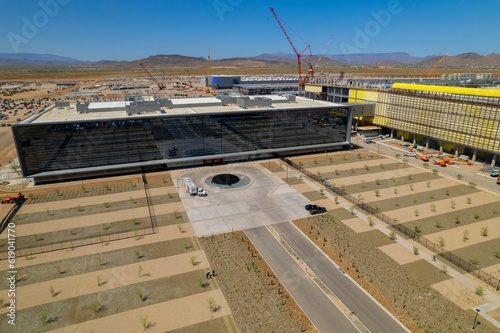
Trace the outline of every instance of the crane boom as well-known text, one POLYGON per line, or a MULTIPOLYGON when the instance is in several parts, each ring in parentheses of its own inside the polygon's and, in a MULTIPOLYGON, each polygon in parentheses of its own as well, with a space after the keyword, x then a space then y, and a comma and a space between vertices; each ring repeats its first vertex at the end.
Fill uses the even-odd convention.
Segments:
MULTIPOLYGON (((310 45, 308 45, 299 53, 285 29, 278 16, 274 9, 275 8, 270 7, 269 8, 276 20, 281 29, 288 41, 291 46, 297 57, 298 71, 299 81, 302 85, 304 80, 302 79, 301 68, 301 58, 303 53, 304 53, 308 48, 311 52, 310 45)), ((314 72, 312 67, 309 63, 309 68, 308 73, 306 77, 306 80, 311 76, 315 73, 314 72)))
POLYGON ((149 76, 154 83, 158 86, 159 90, 164 90, 166 87, 164 83, 162 82, 157 80, 142 63, 139 63, 139 65, 149 76))
POLYGON ((436 61, 427 74, 427 76, 431 76, 433 73, 435 69, 439 64, 439 63, 445 59, 450 52, 449 50, 448 52, 441 57, 441 58, 436 61))

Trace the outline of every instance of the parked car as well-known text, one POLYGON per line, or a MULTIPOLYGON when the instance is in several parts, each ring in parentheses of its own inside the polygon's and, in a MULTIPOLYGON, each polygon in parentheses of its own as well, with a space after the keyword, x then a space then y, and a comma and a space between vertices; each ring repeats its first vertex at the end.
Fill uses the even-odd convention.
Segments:
POLYGON ((310 215, 314 215, 319 214, 326 213, 327 211, 325 207, 317 206, 315 207, 317 208, 310 210, 309 211, 310 215))
POLYGON ((491 171, 490 174, 491 177, 499 177, 500 173, 499 171, 491 171))
POLYGON ((312 204, 307 204, 306 206, 305 204, 305 209, 306 211, 310 211, 318 208, 319 206, 312 204))
POLYGON ((198 196, 203 197, 207 196, 207 195, 206 191, 202 188, 198 188, 198 196))
POLYGON ((407 152, 403 154, 404 156, 411 157, 416 157, 417 155, 413 152, 407 152))

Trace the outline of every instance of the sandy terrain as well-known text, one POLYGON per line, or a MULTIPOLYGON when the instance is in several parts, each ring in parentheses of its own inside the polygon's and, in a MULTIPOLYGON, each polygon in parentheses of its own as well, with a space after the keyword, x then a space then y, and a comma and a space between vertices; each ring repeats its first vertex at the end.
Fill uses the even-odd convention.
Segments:
POLYGON ((369 226, 369 224, 365 221, 359 218, 353 218, 351 219, 346 219, 342 220, 342 222, 354 231, 358 233, 369 231, 373 230, 373 227, 369 226))
POLYGON ((378 248, 382 251, 401 265, 402 265, 419 260, 422 260, 422 257, 416 255, 405 247, 398 243, 394 243, 396 244, 392 244, 380 247, 378 248))
MULTIPOLYGON (((90 294, 154 279, 158 279, 164 277, 209 268, 209 263, 202 250, 188 253, 151 260, 141 262, 109 269, 105 269, 90 273, 67 277, 49 281, 32 284, 22 287, 16 289, 16 297, 21 300, 18 305, 17 309, 21 309, 80 296, 90 294), (48 289, 52 285, 57 295, 53 297, 48 289), (195 266, 191 264, 190 259, 193 255, 198 262, 195 266), (139 265, 144 269, 139 277, 138 270, 139 265), (97 282, 97 277, 102 278, 102 284, 99 286, 97 282)), ((7 295, 7 290, 1 290, 0 295, 7 295)), ((7 308, 1 308, 0 313, 7 313, 7 308)))
POLYGON ((177 329, 212 319, 230 315, 231 312, 225 300, 221 290, 217 289, 194 295, 189 296, 158 304, 152 305, 106 317, 51 331, 52 333, 81 332, 114 332, 133 333, 145 331, 145 328, 142 326, 141 319, 147 316, 148 321, 152 325, 146 329, 148 333, 164 332, 177 329), (211 298, 214 299, 216 305, 220 305, 220 310, 213 312, 209 311, 207 300, 211 298))
POLYGON ((450 230, 447 230, 426 235, 425 237, 433 242, 437 243, 440 236, 445 240, 445 249, 451 251, 460 248, 480 243, 490 239, 500 238, 500 217, 497 218, 478 222, 464 226, 457 227, 450 230), (488 227, 488 236, 483 236, 480 234, 483 227, 488 227), (465 242, 463 239, 464 231, 469 230, 469 237, 465 242))
POLYGON ((463 285, 461 282, 455 279, 452 279, 444 281, 432 285, 432 287, 459 306, 464 310, 470 309, 480 304, 483 304, 488 301, 483 297, 479 296, 472 290, 463 285))
MULTIPOLYGON (((415 220, 415 210, 418 210, 419 214, 418 219, 422 218, 429 217, 449 212, 456 212, 458 216, 460 213, 460 209, 468 209, 488 203, 495 202, 499 200, 498 196, 492 195, 489 193, 479 191, 481 192, 474 193, 464 196, 455 197, 448 199, 436 201, 433 202, 436 208, 436 212, 432 211, 429 203, 412 205, 414 206, 383 212, 388 216, 393 217, 397 216, 400 222, 403 223, 410 221, 415 220), (451 208, 451 201, 455 201, 456 207, 455 209, 451 208), (467 197, 471 198, 471 204, 466 203, 467 197)), ((393 194, 393 199, 398 196, 393 194)))

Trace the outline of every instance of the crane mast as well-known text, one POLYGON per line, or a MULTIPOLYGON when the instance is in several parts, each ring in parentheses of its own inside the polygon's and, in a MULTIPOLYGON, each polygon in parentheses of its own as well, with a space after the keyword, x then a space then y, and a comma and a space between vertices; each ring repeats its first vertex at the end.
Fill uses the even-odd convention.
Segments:
POLYGON ((301 66, 301 61, 302 55, 308 48, 311 53, 310 45, 308 45, 300 52, 297 50, 288 34, 274 9, 275 8, 270 7, 269 8, 276 20, 281 29, 288 41, 297 57, 299 83, 302 87, 303 89, 303 84, 308 81, 309 77, 311 77, 314 75, 314 71, 312 65, 308 63, 309 67, 307 75, 303 78, 302 79, 301 66))
POLYGON ((139 65, 149 76, 154 83, 158 86, 159 90, 164 90, 166 87, 164 83, 156 79, 142 63, 139 63, 139 65))

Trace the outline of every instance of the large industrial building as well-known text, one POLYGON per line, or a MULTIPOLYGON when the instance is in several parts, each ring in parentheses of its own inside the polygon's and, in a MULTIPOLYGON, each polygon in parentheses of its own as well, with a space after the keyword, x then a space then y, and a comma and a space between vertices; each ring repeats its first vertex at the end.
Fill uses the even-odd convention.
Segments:
POLYGON ((374 103, 340 104, 303 98, 292 95, 272 95, 268 96, 245 97, 225 96, 218 98, 155 99, 145 96, 130 96, 123 101, 82 103, 58 102, 41 112, 13 126, 12 130, 23 176, 34 177, 36 182, 43 182, 131 172, 136 172, 142 168, 168 168, 224 161, 239 161, 271 156, 275 153, 289 154, 340 149, 349 143, 352 116, 373 115, 374 103))
MULTIPOLYGON (((498 164, 498 159, 500 152, 500 90, 493 87, 483 88, 468 88, 449 85, 403 83, 392 83, 388 80, 357 81, 353 80, 334 81, 330 82, 318 80, 305 86, 306 97, 334 102, 350 102, 376 103, 375 116, 361 117, 355 120, 354 126, 372 125, 380 127, 382 133, 427 147, 451 153, 457 155, 467 155, 473 160, 479 159, 492 165, 498 164)), ((446 81, 441 83, 450 84, 446 81)))

